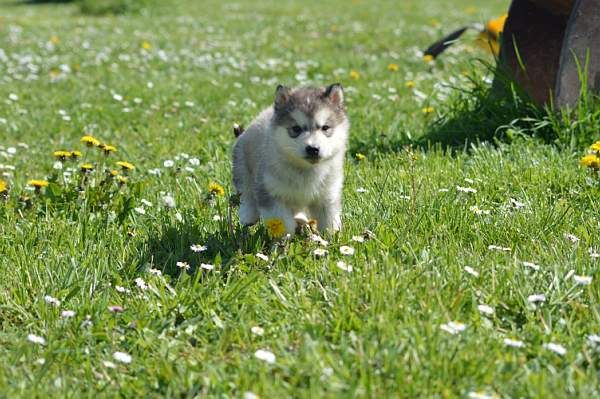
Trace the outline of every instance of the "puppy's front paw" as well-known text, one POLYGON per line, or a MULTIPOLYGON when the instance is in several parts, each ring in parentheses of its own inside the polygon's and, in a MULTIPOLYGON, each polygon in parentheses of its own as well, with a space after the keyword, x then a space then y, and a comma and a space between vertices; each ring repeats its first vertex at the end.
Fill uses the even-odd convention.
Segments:
POLYGON ((256 224, 259 218, 258 210, 253 206, 246 203, 241 203, 239 210, 239 217, 241 225, 250 226, 256 224))

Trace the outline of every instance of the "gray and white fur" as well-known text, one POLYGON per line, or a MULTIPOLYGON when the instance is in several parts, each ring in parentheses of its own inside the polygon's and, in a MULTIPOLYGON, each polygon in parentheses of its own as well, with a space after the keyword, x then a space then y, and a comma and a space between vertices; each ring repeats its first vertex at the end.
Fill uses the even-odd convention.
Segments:
POLYGON ((341 227, 341 218, 343 175, 343 168, 349 128, 349 120, 345 110, 343 89, 338 83, 325 88, 303 87, 291 89, 283 86, 277 86, 274 104, 261 112, 246 130, 237 138, 233 151, 233 181, 240 198, 239 218, 242 225, 253 225, 261 218, 265 220, 275 218, 283 220, 287 233, 294 234, 299 220, 316 219, 319 230, 338 231, 341 227))

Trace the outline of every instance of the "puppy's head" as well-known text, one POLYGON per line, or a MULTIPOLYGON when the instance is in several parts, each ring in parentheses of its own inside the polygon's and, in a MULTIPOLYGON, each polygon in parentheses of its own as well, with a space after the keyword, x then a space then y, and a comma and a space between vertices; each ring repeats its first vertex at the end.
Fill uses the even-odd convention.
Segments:
POLYGON ((325 88, 304 87, 292 89, 279 85, 275 93, 274 110, 274 128, 275 142, 285 156, 299 166, 310 167, 326 161, 345 151, 349 127, 349 123, 345 109, 343 90, 341 84, 333 84, 325 88))

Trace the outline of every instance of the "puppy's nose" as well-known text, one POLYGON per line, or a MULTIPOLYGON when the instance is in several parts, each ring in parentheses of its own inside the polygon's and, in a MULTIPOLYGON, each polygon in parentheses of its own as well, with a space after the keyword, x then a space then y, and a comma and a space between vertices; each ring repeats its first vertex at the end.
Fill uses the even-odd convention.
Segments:
POLYGON ((307 156, 315 158, 319 156, 319 148, 317 147, 312 146, 308 145, 305 149, 307 156))

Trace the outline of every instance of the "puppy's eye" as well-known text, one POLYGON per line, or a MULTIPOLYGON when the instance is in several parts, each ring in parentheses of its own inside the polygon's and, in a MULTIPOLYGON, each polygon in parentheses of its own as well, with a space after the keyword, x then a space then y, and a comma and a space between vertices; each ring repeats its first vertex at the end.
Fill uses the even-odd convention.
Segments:
POLYGON ((291 127, 291 129, 290 136, 294 138, 298 136, 303 132, 303 128, 302 127, 298 125, 295 125, 291 127))
POLYGON ((331 127, 327 125, 323 125, 321 129, 325 132, 329 130, 330 128, 331 127))

